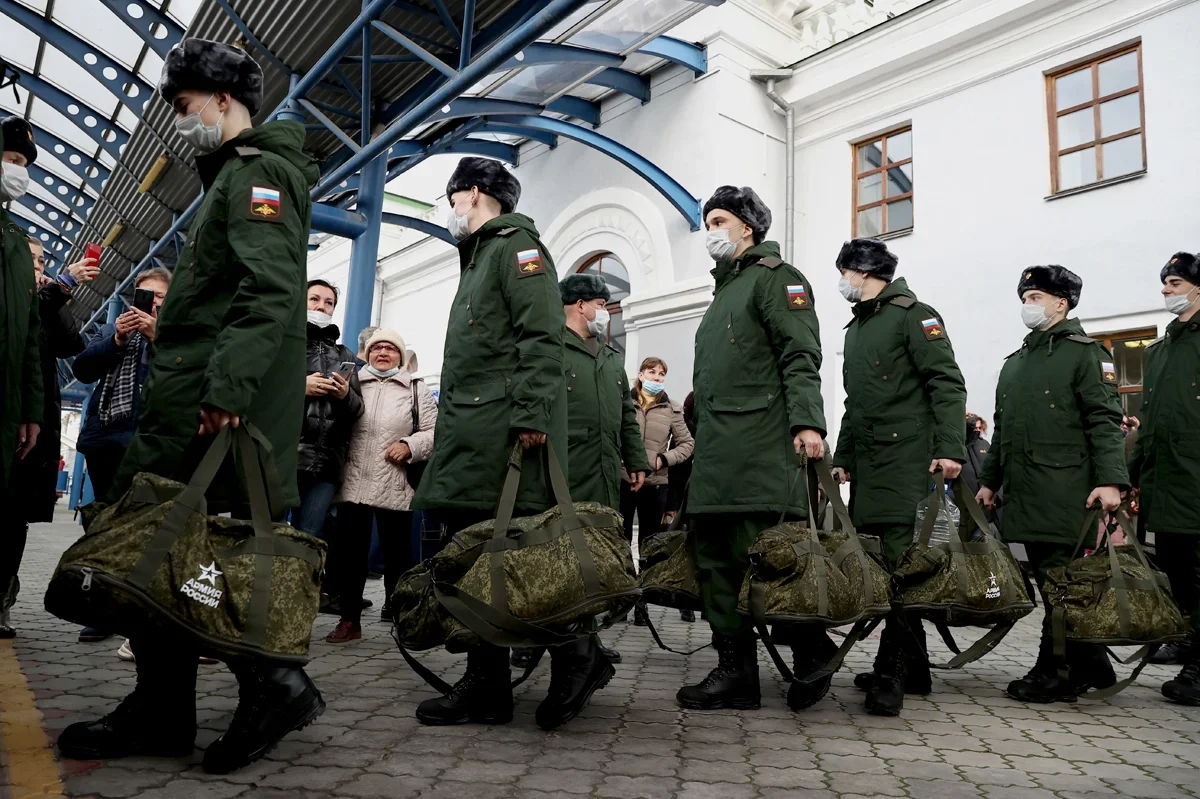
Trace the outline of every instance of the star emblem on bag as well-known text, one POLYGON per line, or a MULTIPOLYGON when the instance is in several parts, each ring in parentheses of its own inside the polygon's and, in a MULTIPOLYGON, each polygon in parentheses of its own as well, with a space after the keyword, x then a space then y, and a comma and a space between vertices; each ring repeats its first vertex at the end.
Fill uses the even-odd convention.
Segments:
POLYGON ((216 578, 222 576, 223 572, 219 571, 215 566, 215 561, 212 561, 208 567, 200 565, 201 575, 198 579, 202 581, 207 580, 211 585, 215 586, 216 578))

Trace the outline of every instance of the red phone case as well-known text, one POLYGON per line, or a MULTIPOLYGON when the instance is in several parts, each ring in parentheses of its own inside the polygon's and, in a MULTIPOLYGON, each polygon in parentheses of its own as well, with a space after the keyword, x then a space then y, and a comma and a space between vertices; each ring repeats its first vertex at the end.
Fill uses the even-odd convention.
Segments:
POLYGON ((86 258, 92 258, 96 260, 98 265, 102 252, 102 247, 94 242, 90 242, 86 244, 84 256, 86 258))

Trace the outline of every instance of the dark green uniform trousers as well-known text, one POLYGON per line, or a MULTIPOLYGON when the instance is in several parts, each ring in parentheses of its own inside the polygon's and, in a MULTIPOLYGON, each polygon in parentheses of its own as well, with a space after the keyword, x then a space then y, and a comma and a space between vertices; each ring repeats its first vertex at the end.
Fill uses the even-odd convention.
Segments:
MULTIPOLYGON (((903 655, 911 668, 924 668, 927 656, 926 634, 920 617, 915 614, 906 613, 894 607, 886 616, 875 663, 875 671, 881 673, 891 673, 888 666, 892 660, 903 655)), ((914 524, 909 522, 863 524, 857 529, 860 535, 880 538, 885 568, 891 573, 895 570, 903 553, 912 545, 914 534, 914 524)))
POLYGON ((1193 630, 1200 630, 1200 536, 1191 534, 1155 532, 1156 563, 1168 577, 1173 596, 1185 618, 1189 619, 1193 630))
POLYGON ((762 532, 780 522, 777 513, 752 513, 748 514, 706 514, 692 517, 692 530, 688 538, 697 575, 705 617, 715 634, 733 637, 750 637, 753 633, 753 624, 749 617, 740 615, 737 608, 741 586, 749 564, 748 550, 762 532))

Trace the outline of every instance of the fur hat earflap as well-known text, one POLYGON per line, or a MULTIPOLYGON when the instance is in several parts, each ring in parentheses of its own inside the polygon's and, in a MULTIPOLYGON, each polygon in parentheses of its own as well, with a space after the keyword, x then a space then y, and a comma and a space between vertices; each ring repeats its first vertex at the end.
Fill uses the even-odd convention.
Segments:
POLYGON ((34 164, 38 153, 35 143, 33 131, 31 126, 24 118, 17 116, 9 116, 0 121, 0 129, 3 141, 2 147, 4 151, 10 151, 19 153, 25 157, 28 165, 34 164))
POLYGON ((609 301, 611 297, 611 293, 603 278, 599 275, 575 273, 569 275, 561 280, 559 284, 563 305, 572 305, 580 300, 587 301, 598 299, 609 301))
POLYGON ((169 105, 182 90, 189 90, 212 92, 227 92, 246 107, 252 117, 257 114, 263 100, 263 71, 254 58, 241 48, 221 42, 191 37, 175 45, 167 53, 159 83, 159 93, 169 105))
POLYGON ((725 185, 717 188, 703 207, 702 218, 706 219, 710 211, 716 208, 726 210, 740 219, 752 229, 754 244, 759 244, 764 240, 772 222, 772 213, 752 188, 725 185))
POLYGON ((1181 251, 1173 255, 1169 261, 1163 266, 1160 275, 1160 281, 1165 284, 1166 279, 1172 275, 1177 276, 1193 284, 1200 286, 1200 259, 1197 255, 1181 251))
POLYGON ((1069 269, 1058 265, 1040 265, 1026 268, 1023 272, 1017 288, 1017 296, 1022 299, 1027 291, 1036 290, 1067 300, 1069 309, 1074 309, 1079 303, 1083 285, 1082 279, 1069 269))
POLYGON ((837 257, 835 264, 837 269, 849 269, 870 274, 883 280, 889 282, 894 278, 898 263, 898 257, 889 251, 885 243, 875 238, 856 238, 844 243, 837 257))
POLYGON ((521 187, 518 179, 497 160, 474 156, 461 158, 446 187, 447 198, 456 192, 478 187, 480 192, 499 201, 503 215, 514 212, 520 199, 521 187))

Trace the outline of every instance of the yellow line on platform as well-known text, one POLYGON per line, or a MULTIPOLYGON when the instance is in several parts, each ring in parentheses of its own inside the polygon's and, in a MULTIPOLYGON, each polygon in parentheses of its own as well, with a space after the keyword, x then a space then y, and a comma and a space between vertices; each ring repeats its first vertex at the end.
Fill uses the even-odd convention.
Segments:
POLYGON ((42 726, 42 717, 35 704, 35 697, 20 669, 11 641, 3 640, 0 644, 0 751, 6 754, 12 799, 30 799, 34 797, 64 797, 58 766, 42 726))

